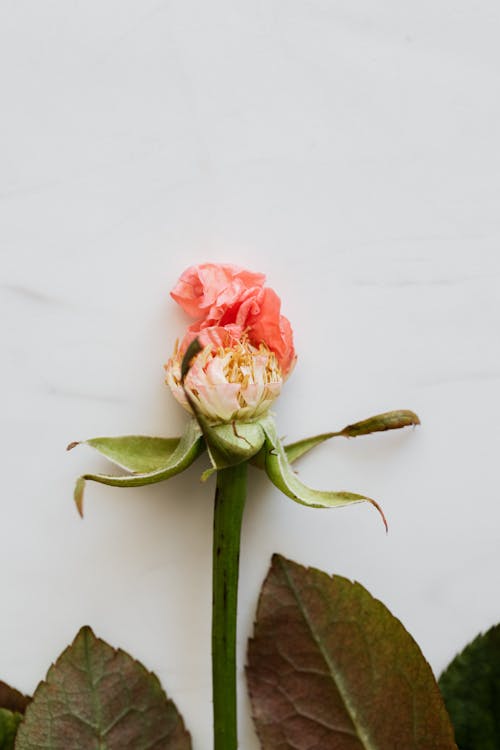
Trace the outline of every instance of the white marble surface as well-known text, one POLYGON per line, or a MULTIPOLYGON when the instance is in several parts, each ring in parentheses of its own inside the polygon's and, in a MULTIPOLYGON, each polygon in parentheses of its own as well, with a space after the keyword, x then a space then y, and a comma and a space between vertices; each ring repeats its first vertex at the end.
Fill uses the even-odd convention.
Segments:
MULTIPOLYGON (((105 466, 91 451, 64 452, 68 441, 108 433, 179 434, 185 417, 164 386, 162 366, 187 321, 166 294, 185 266, 206 260, 228 261, 266 272, 295 328, 299 363, 276 407, 280 432, 292 439, 331 429, 390 408, 413 407, 422 418, 422 429, 324 445, 301 463, 301 477, 319 487, 356 490, 379 498, 390 520, 387 537, 375 512, 364 506, 327 512, 304 509, 283 498, 259 473, 252 476, 244 527, 238 653, 242 664, 259 588, 273 551, 359 580, 406 624, 437 672, 477 632, 500 620, 498 459, 500 172, 499 7, 497 2, 436 1, 298 0, 259 2, 183 0, 4 0, 0 7, 1 149, 0 192, 2 359, 2 481, 0 678, 31 692, 49 664, 84 622, 155 670, 182 711, 198 749, 211 747, 209 632, 212 485, 197 482, 204 461, 165 485, 125 490, 89 485, 84 523, 77 517, 71 498, 75 475, 105 466)), ((257 749, 241 676, 241 748, 257 749)))

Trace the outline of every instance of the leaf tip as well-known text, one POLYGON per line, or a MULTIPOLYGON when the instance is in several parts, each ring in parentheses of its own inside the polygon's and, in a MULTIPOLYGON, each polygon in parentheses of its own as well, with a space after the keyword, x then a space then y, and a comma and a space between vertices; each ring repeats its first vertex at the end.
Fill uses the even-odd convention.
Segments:
POLYGON ((389 527, 388 528, 388 523, 385 515, 381 507, 378 502, 370 498, 367 498, 368 502, 370 502, 376 509, 379 513, 381 517, 384 524, 386 533, 388 533, 389 527))
POLYGON ((76 483, 74 493, 74 501, 78 512, 81 518, 83 518, 83 502, 85 483, 85 478, 83 477, 79 477, 76 483))
POLYGON ((414 413, 414 417, 415 421, 414 422, 414 426, 416 426, 421 425, 421 421, 417 414, 414 413))
POLYGON ((85 641, 89 640, 96 640, 96 637, 92 629, 89 625, 85 625, 80 628, 75 637, 73 642, 75 642, 81 639, 85 641))
POLYGON ((211 467, 207 469, 201 474, 200 481, 204 483, 217 471, 214 467, 211 467))
POLYGON ((80 444, 80 441, 73 441, 69 443, 66 448, 66 451, 69 451, 73 449, 80 444))

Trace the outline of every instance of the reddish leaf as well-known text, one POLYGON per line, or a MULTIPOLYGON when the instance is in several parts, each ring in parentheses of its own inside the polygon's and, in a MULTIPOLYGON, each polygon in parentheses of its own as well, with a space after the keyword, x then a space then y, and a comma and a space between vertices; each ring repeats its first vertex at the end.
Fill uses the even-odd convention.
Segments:
POLYGON ((46 681, 39 685, 17 734, 16 750, 123 750, 191 750, 191 740, 173 703, 165 695, 157 678, 123 651, 114 649, 103 641, 96 638, 90 628, 85 627, 49 670, 46 681))
POLYGON ((0 707, 7 709, 13 712, 24 714, 27 706, 31 700, 31 698, 25 695, 1 681, 0 682, 0 707))
POLYGON ((434 677, 418 646, 396 618, 360 585, 338 576, 331 577, 318 570, 305 568, 276 554, 260 595, 254 636, 249 645, 248 681, 255 722, 263 750, 456 750, 452 729, 434 677))

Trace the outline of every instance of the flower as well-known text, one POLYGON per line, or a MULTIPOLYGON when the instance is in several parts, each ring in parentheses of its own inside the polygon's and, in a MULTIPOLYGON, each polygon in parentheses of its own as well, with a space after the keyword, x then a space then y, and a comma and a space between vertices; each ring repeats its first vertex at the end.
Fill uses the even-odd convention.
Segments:
POLYGON ((181 350, 185 351, 189 343, 203 330, 223 327, 235 339, 240 340, 245 334, 251 344, 257 347, 262 343, 275 353, 285 378, 289 375, 296 361, 292 329, 289 320, 281 314, 281 301, 274 290, 264 286, 265 276, 228 264, 207 263, 187 268, 170 294, 191 317, 198 319, 189 327, 185 338, 181 345, 181 350))
POLYGON ((188 268, 181 276, 171 293, 172 298, 193 318, 204 318, 212 324, 220 320, 229 309, 241 304, 246 292, 262 288, 266 279, 263 274, 250 272, 230 264, 205 263, 188 268))
POLYGON ((182 341, 166 365, 166 381, 178 401, 190 411, 191 404, 212 422, 248 421, 263 416, 280 392, 282 384, 293 368, 296 359, 290 322, 281 313, 281 302, 274 290, 264 287, 265 276, 233 265, 208 263, 187 268, 170 294, 190 316, 198 318, 188 329, 182 341), (195 338, 203 349, 194 360, 183 385, 181 375, 181 364, 188 347, 195 338))
MULTIPOLYGON (((283 380, 281 371, 275 354, 263 343, 257 348, 244 339, 229 346, 215 348, 210 344, 204 347, 194 361, 184 381, 184 385, 191 399, 202 414, 214 423, 221 422, 243 421, 261 416, 267 412, 271 404, 280 393, 283 380)), ((186 409, 191 410, 181 380, 181 358, 179 351, 167 364, 167 382, 176 398, 186 409)))
MULTIPOLYGON (((417 415, 407 410, 389 412, 349 425, 342 430, 322 434, 284 446, 269 410, 296 361, 291 324, 281 313, 281 302, 277 294, 265 285, 265 276, 233 265, 206 263, 186 269, 172 291, 172 296, 194 320, 166 365, 166 380, 176 398, 192 414, 180 439, 135 435, 93 438, 85 442, 127 473, 118 475, 85 473, 76 482, 74 497, 78 510, 82 515, 84 484, 89 480, 116 487, 141 486, 161 482, 185 470, 206 450, 212 467, 203 472, 202 480, 214 473, 249 462, 265 470, 273 485, 296 503, 318 508, 332 508, 359 502, 371 502, 383 514, 376 502, 365 495, 343 491, 326 491, 309 488, 298 479, 291 465, 295 460, 326 440, 335 437, 352 437, 419 424, 417 415)), ((71 442, 67 449, 73 449, 80 442, 71 442)))

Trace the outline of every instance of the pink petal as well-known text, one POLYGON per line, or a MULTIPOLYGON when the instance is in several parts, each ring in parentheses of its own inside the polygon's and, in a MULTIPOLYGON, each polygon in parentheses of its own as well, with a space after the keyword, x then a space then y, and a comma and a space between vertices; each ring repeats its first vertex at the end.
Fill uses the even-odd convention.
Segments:
POLYGON ((219 326, 214 326, 204 327, 204 322, 196 322, 189 327, 179 347, 180 354, 184 354, 191 342, 197 337, 203 347, 211 345, 213 351, 219 348, 229 348, 234 346, 241 338, 243 334, 243 329, 235 325, 229 325, 225 327, 219 326))
POLYGON ((255 273, 230 264, 220 264, 206 263, 188 268, 182 275, 171 293, 174 300, 192 317, 200 317, 205 316, 216 321, 231 306, 237 302, 245 290, 251 287, 262 287, 265 281, 265 276, 259 273, 255 273))
POLYGON ((280 314, 281 302, 275 291, 267 287, 263 292, 259 312, 249 316, 248 322, 250 326, 250 340, 257 345, 263 341, 276 354, 284 376, 288 375, 296 358, 293 343, 293 333, 289 320, 280 314))

